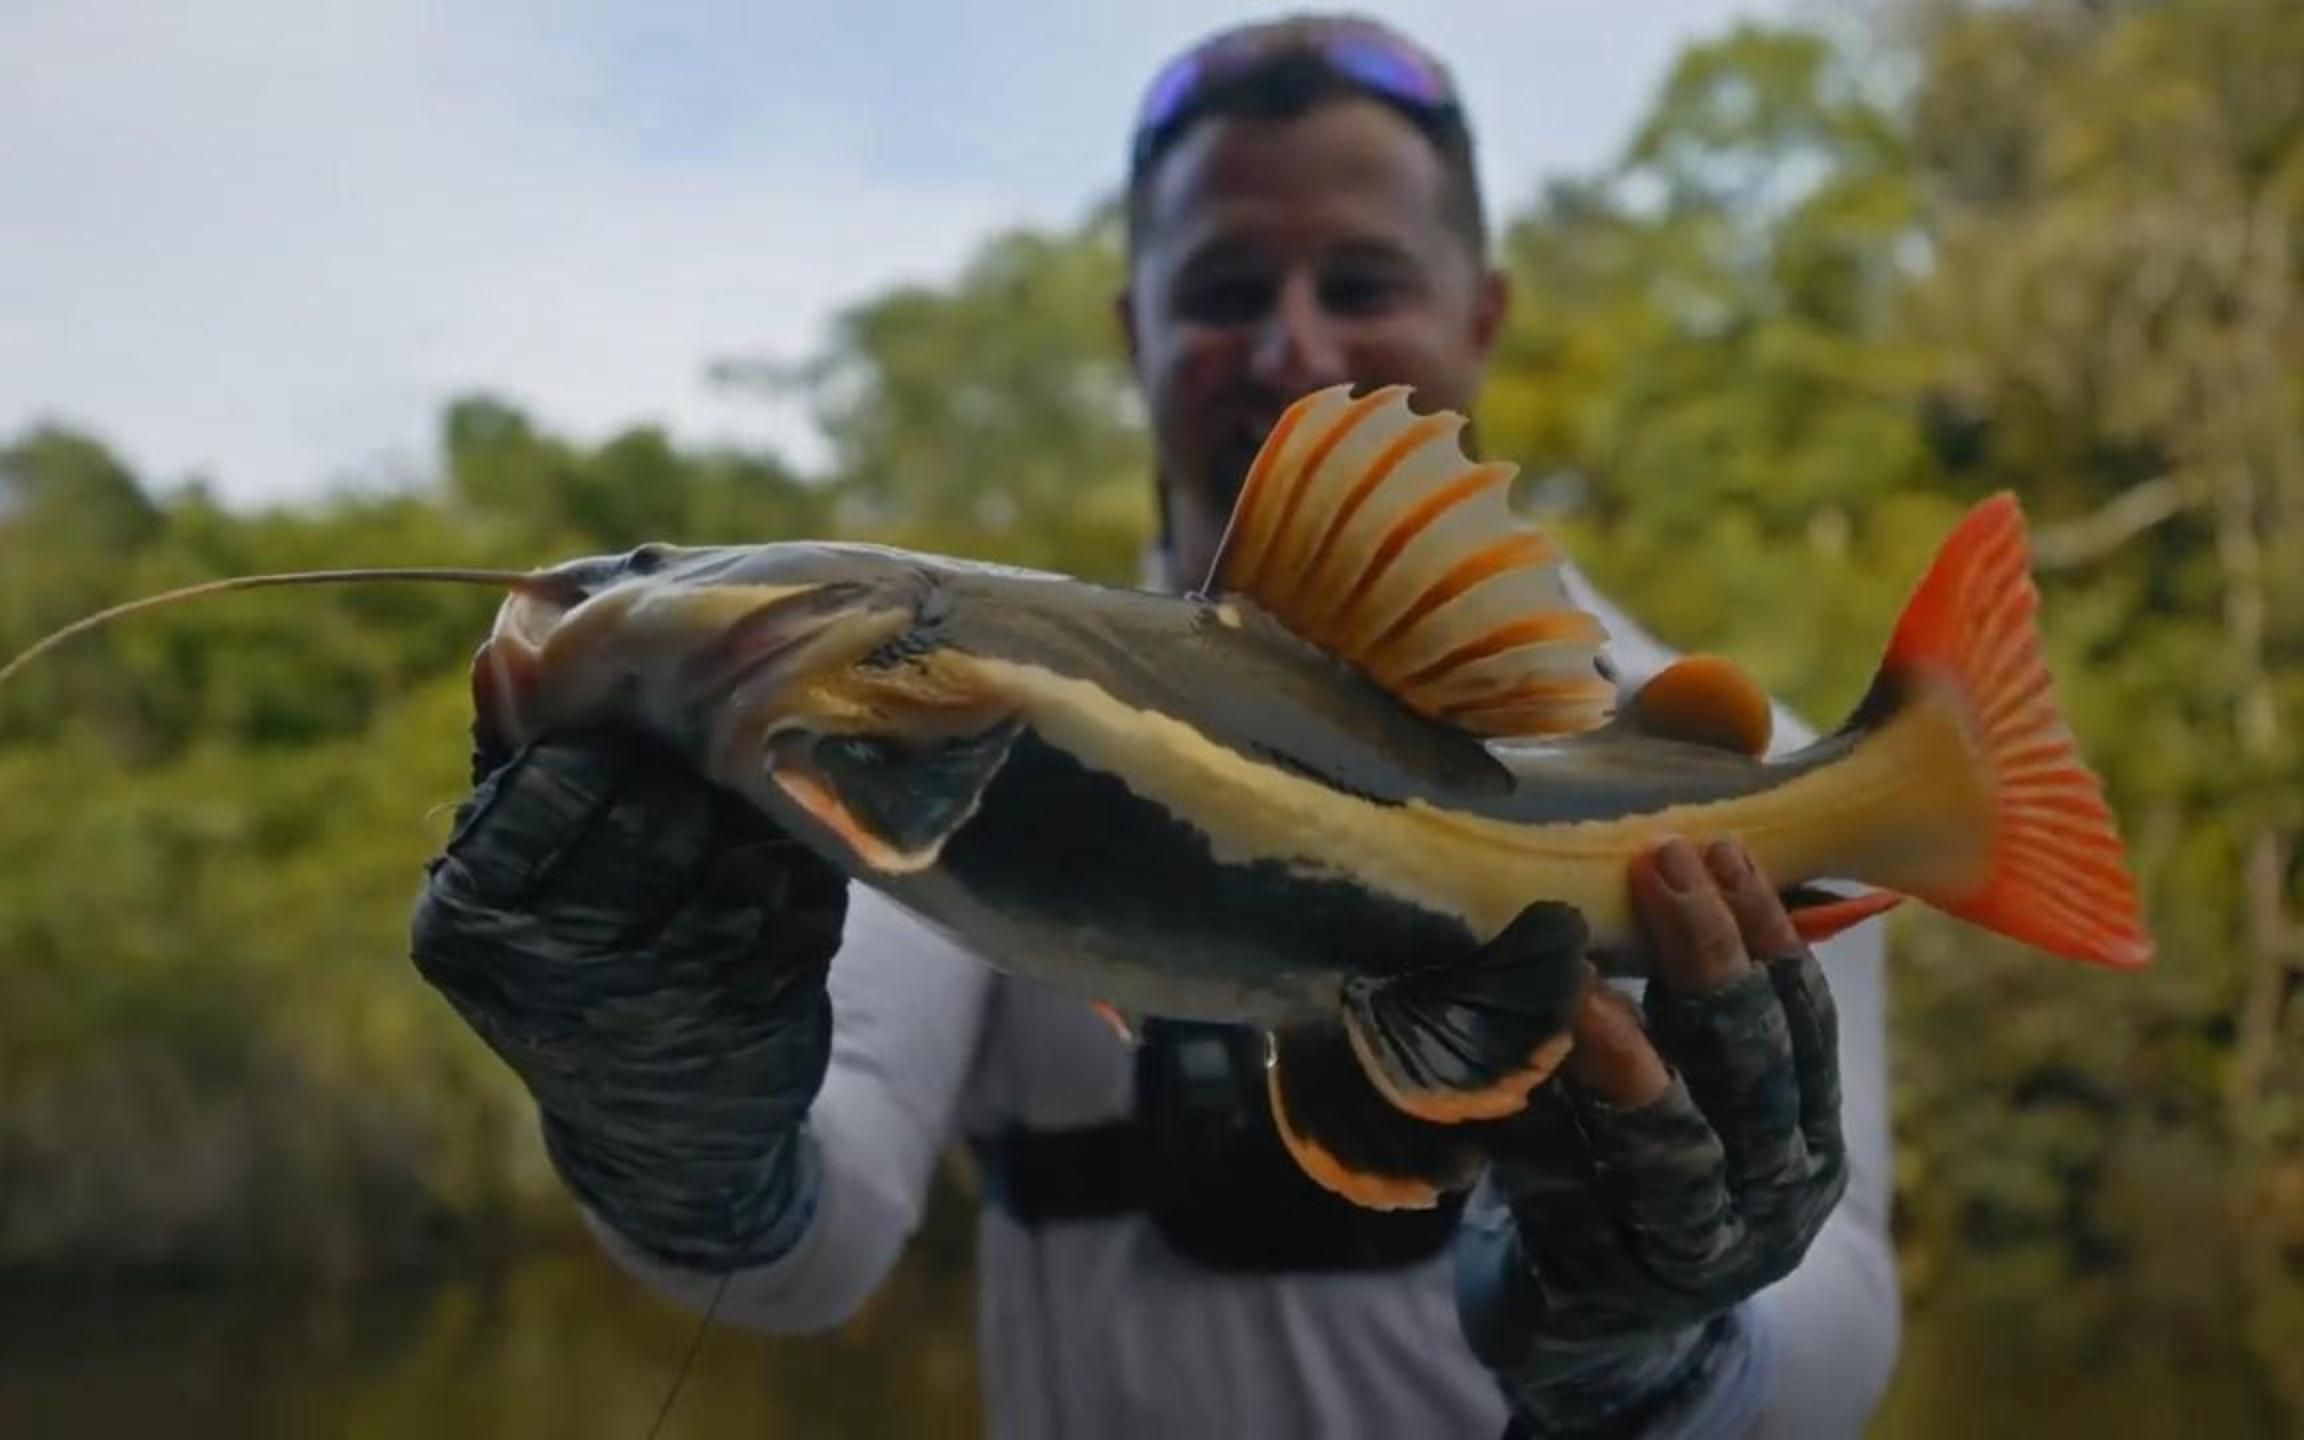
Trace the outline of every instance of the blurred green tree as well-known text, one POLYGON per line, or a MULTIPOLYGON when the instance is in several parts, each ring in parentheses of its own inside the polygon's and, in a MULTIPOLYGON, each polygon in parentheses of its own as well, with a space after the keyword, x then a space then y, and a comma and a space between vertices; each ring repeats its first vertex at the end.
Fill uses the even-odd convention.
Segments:
POLYGON ((736 357, 716 367, 723 382, 806 400, 831 448, 836 527, 843 533, 890 543, 1018 564, 1060 568, 1104 582, 1134 583, 1151 526, 1150 459, 1134 387, 1116 333, 1111 304, 1122 278, 1117 210, 1106 204, 1070 231, 1004 233, 982 246, 950 286, 906 286, 846 308, 820 351, 798 362, 736 357))

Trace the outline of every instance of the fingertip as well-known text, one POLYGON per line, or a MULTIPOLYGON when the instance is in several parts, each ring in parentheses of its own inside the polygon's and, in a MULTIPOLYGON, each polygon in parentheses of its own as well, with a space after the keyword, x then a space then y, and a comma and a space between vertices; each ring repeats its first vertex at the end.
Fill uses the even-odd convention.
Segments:
POLYGON ((1677 946, 1680 927, 1680 907, 1675 889, 1663 872, 1661 860, 1668 849, 1686 844, 1679 836, 1667 836, 1648 848, 1635 854, 1628 867, 1628 880, 1633 910, 1652 950, 1661 952, 1677 946))
POLYGON ((1804 946, 1776 889, 1756 859, 1744 847, 1729 839, 1720 839, 1707 849, 1706 861, 1740 933, 1747 953, 1754 961, 1775 961, 1798 953, 1804 946))
POLYGON ((686 889, 698 881, 720 835, 710 791, 639 747, 608 736, 569 736, 524 747, 507 766, 489 779, 480 811, 450 847, 469 872, 476 894, 489 903, 534 908, 568 904, 652 911, 661 907, 661 895, 686 889))
POLYGON ((1564 1067, 1571 1081, 1622 1108, 1637 1108, 1651 1103, 1670 1089, 1671 1073, 1647 1035, 1637 1007, 1608 984, 1590 985, 1578 1004, 1572 1027, 1574 1043, 1564 1067))
POLYGON ((1697 994, 1733 982, 1751 966, 1737 921, 1713 869, 1711 857, 1725 841, 1714 841, 1700 852, 1693 842, 1675 835, 1656 846, 1635 868, 1635 898, 1654 957, 1654 976, 1671 989, 1697 994))

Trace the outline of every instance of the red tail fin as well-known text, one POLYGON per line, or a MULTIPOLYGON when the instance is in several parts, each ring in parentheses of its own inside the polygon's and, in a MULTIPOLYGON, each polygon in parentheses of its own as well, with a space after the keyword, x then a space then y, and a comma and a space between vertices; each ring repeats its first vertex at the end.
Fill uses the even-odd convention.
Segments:
POLYGON ((1970 739, 1988 773, 1996 817, 1986 880, 1965 894, 1922 897, 1964 920, 2068 958, 2123 969, 2148 965, 2153 951, 2113 818, 2103 800, 2099 781, 2081 759, 2040 652, 2025 524, 2015 497, 2002 493, 1977 505, 1947 539, 1900 619, 1882 670, 1889 677, 1925 672, 1944 682, 1965 706, 1970 739))

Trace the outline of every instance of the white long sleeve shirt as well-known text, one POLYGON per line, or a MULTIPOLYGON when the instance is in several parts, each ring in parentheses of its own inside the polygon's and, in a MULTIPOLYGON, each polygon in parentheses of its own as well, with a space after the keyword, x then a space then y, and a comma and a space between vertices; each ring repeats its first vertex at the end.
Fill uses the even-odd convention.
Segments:
MULTIPOLYGON (((1247 1275, 1215 1272, 1175 1256, 1142 1215, 1023 1227, 988 1205, 978 1222, 979 1336, 988 1434, 998 1440, 1158 1437, 1499 1437, 1509 1418, 1495 1380, 1469 1353, 1458 1328, 1450 1254, 1409 1268, 1374 1273, 1247 1275)), ((880 1285, 919 1222, 938 1155, 963 1135, 1095 1125, 1130 1114, 1135 1074, 1127 1043, 1086 1004, 1000 972, 860 885, 829 981, 835 1016, 831 1064, 808 1121, 823 1170, 815 1217, 798 1246, 772 1264, 732 1276, 717 1312, 725 1322, 770 1333, 837 1326, 880 1285)), ((1900 1298, 1889 1231, 1890 1169, 1882 926, 1875 920, 1818 947, 1838 1008, 1849 1179, 1845 1196, 1797 1269, 1751 1302, 1757 1357, 1705 1408, 1717 1433, 1820 1440, 1860 1434, 1889 1381, 1898 1344, 1900 1298)), ((1672 655, 1571 573, 1575 596, 1604 620, 1624 683, 1635 687, 1672 655)), ((719 1278, 671 1270, 596 1224, 604 1248, 659 1292, 701 1309, 719 1278)), ((1775 748, 1804 743, 1813 733, 1779 707, 1775 748)))

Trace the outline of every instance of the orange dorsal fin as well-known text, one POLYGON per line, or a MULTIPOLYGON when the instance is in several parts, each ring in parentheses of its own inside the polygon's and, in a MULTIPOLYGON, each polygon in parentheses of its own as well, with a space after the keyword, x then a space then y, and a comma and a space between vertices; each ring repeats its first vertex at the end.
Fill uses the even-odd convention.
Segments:
POLYGON ((1643 685, 1626 707, 1620 722, 1645 733, 1758 757, 1766 755, 1772 735, 1773 711, 1768 695, 1740 667, 1722 657, 1700 655, 1678 658, 1643 685))
POLYGON ((1558 551, 1547 533, 1510 511, 1506 496, 1516 467, 1471 462, 1457 444, 1466 420, 1451 412, 1415 414, 1401 385, 1358 396, 1337 385, 1305 396, 1283 413, 1250 469, 1210 578, 1210 590, 1248 598, 1296 635, 1345 661, 1426 717, 1487 737, 1534 737, 1582 732, 1607 720, 1618 692, 1600 666, 1606 631, 1566 593, 1558 551))
POLYGON ((1953 710, 1992 813, 1976 840, 1986 859, 1981 882, 1951 893, 1929 885, 1918 896, 1971 923, 2069 958, 2119 969, 2139 968, 2152 960, 2153 941, 2103 786, 2083 760, 2043 658, 2025 524, 2016 498, 2003 492, 1975 505, 1947 539, 1901 615, 1868 706, 1943 705, 1953 710))

